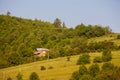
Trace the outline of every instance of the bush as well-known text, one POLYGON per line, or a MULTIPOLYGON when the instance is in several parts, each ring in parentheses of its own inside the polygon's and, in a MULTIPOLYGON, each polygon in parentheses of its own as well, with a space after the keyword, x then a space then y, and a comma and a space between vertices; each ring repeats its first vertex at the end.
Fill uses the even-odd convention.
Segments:
POLYGON ((103 50, 102 56, 102 60, 105 62, 107 62, 111 60, 112 58, 112 56, 111 51, 107 50, 105 50, 104 52, 103 50))
POLYGON ((84 75, 79 79, 82 80, 93 80, 91 76, 89 75, 84 75))
POLYGON ((117 35, 117 39, 120 39, 120 35, 117 35))
POLYGON ((94 58, 93 63, 101 63, 102 61, 101 57, 98 57, 98 56, 94 58))
POLYGON ((86 64, 90 63, 90 58, 89 54, 84 54, 80 56, 77 62, 77 65, 86 64))
POLYGON ((107 62, 102 65, 102 69, 103 71, 106 70, 113 70, 114 69, 114 65, 112 63, 108 62, 107 62))
POLYGON ((109 71, 108 72, 104 72, 98 75, 93 79, 96 80, 114 80, 116 79, 112 79, 112 75, 110 74, 113 72, 109 71))
POLYGON ((41 70, 45 70, 47 69, 43 66, 41 66, 41 70))
POLYGON ((82 64, 79 68, 79 74, 82 75, 83 75, 88 73, 87 68, 83 65, 82 64))
POLYGON ((80 71, 75 71, 75 73, 74 71, 70 80, 79 80, 80 77, 79 72, 80 71))
POLYGON ((39 77, 36 72, 32 72, 30 76, 30 80, 40 80, 39 77))
POLYGON ((120 72, 119 72, 115 70, 106 70, 108 71, 103 71, 103 72, 96 76, 94 80, 120 80, 120 72))
POLYGON ((19 72, 16 77, 17 77, 17 80, 23 80, 22 77, 22 76, 19 72))
POLYGON ((67 56, 67 61, 70 61, 70 56, 67 56))
POLYGON ((89 67, 89 71, 90 75, 94 77, 99 73, 100 69, 98 64, 93 64, 89 67))

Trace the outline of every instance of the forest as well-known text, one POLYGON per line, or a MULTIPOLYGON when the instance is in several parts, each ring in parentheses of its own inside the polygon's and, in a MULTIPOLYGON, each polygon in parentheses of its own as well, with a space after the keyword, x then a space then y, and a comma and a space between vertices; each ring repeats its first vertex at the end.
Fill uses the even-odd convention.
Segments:
MULTIPOLYGON (((117 50, 120 49, 120 46, 116 45, 115 43, 111 41, 106 41, 96 42, 92 41, 90 42, 87 40, 94 37, 98 37, 106 35, 113 33, 109 26, 91 25, 85 25, 82 23, 78 24, 77 26, 73 26, 73 28, 71 28, 65 25, 65 23, 63 22, 58 18, 55 19, 53 23, 36 19, 35 20, 22 18, 8 15, 0 15, 0 58, 0 68, 4 68, 13 66, 23 64, 34 62, 34 54, 33 54, 36 48, 46 48, 50 50, 49 53, 50 59, 60 57, 76 55, 83 53, 95 52, 99 52, 103 51, 107 49, 113 50, 117 50)), ((36 57, 36 61, 44 60, 48 58, 46 57, 36 57)))

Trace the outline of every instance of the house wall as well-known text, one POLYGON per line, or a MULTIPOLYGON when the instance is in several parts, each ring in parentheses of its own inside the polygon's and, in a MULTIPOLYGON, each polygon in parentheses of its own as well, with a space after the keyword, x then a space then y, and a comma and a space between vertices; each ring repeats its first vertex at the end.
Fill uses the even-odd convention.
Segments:
POLYGON ((42 56, 45 57, 46 56, 46 52, 44 51, 42 52, 37 56, 42 57, 42 56))

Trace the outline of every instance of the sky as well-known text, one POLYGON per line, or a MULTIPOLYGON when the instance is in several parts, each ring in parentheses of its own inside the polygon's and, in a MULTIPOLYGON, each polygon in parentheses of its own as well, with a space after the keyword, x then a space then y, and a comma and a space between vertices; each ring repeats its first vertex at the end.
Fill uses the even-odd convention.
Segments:
POLYGON ((63 22, 65 22, 66 26, 69 27, 74 27, 82 23, 86 25, 90 25, 88 24, 94 25, 109 26, 112 30, 114 32, 120 32, 120 0, 0 0, 0 14, 6 14, 8 11, 11 12, 11 15, 14 16, 31 19, 39 19, 44 21, 53 22, 54 22, 55 19, 58 18, 63 22))

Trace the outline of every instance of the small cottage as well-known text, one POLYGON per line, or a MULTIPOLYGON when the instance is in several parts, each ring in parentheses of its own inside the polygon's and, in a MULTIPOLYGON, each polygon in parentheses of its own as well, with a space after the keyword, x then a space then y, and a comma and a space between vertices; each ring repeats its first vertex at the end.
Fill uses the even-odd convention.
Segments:
POLYGON ((34 55, 36 55, 40 57, 42 57, 43 55, 43 57, 47 55, 47 51, 50 51, 48 49, 44 48, 36 48, 36 52, 35 50, 34 55))

